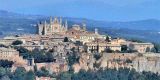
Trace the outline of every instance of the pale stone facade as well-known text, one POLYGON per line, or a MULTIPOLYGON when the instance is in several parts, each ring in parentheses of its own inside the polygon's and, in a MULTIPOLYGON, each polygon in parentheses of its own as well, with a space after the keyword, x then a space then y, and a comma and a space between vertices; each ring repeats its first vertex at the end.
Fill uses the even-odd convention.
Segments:
POLYGON ((118 44, 123 45, 127 45, 127 41, 124 39, 119 38, 111 40, 111 42, 109 43, 114 44, 118 44))
POLYGON ((56 78, 44 77, 36 77, 36 80, 58 80, 56 78))
POLYGON ((132 42, 129 46, 131 49, 136 50, 141 53, 150 52, 153 47, 154 49, 154 45, 151 43, 138 43, 132 42))
POLYGON ((38 50, 44 49, 44 45, 35 45, 27 44, 23 44, 21 45, 17 45, 17 46, 26 48, 27 50, 32 51, 35 49, 40 49, 38 50))
POLYGON ((0 44, 6 45, 6 46, 10 45, 16 40, 18 39, 12 36, 7 36, 9 37, 5 37, 2 39, 0 39, 0 44))
POLYGON ((3 59, 6 60, 4 59, 9 60, 15 61, 14 60, 17 55, 19 58, 19 52, 14 49, 10 48, 6 48, 2 47, 0 49, 0 59, 3 59))
POLYGON ((106 41, 102 39, 103 40, 98 39, 100 40, 95 40, 91 42, 87 42, 85 45, 87 46, 87 50, 89 53, 93 51, 94 50, 95 52, 95 50, 101 53, 102 52, 106 50, 106 49, 110 49, 114 51, 121 51, 121 45, 119 44, 111 44, 110 42, 106 42, 106 41))
POLYGON ((63 34, 67 31, 68 27, 67 20, 64 25, 63 22, 61 18, 60 19, 59 21, 57 17, 56 16, 52 22, 52 18, 50 18, 50 22, 49 25, 46 21, 43 23, 39 23, 38 26, 38 34, 41 35, 51 35, 56 33, 63 34))
POLYGON ((19 52, 12 48, 5 48, 1 47, 0 50, 0 60, 7 60, 15 62, 14 63, 11 68, 11 71, 15 71, 17 67, 24 67, 27 71, 32 70, 33 70, 33 66, 29 66, 28 63, 28 61, 23 59, 23 57, 19 56, 19 52))

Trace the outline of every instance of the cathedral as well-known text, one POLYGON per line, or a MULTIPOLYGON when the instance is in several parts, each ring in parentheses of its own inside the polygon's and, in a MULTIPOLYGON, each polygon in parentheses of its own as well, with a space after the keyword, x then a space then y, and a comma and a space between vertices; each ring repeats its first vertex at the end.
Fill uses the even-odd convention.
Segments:
POLYGON ((56 16, 53 21, 51 16, 50 21, 50 23, 47 23, 46 21, 43 23, 38 23, 37 27, 38 25, 38 34, 41 35, 51 35, 56 33, 61 34, 65 34, 65 33, 68 29, 68 25, 66 20, 64 25, 62 22, 62 21, 61 17, 59 20, 56 16))

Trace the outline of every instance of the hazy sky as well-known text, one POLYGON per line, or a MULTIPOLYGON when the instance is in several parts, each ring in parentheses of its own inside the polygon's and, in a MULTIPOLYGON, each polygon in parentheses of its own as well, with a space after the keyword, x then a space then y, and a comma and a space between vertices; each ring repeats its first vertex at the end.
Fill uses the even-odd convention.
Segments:
POLYGON ((160 0, 0 0, 0 9, 19 13, 28 14, 34 14, 58 16, 76 17, 81 18, 86 18, 98 20, 115 21, 125 21, 132 20, 151 19, 160 19, 160 0))

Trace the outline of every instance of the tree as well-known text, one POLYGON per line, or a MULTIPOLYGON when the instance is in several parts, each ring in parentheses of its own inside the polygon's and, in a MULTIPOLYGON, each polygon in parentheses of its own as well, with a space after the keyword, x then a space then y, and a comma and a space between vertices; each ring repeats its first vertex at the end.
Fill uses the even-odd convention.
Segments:
POLYGON ((82 46, 84 44, 82 42, 78 41, 76 41, 75 44, 77 46, 82 46))
POLYGON ((47 62, 53 62, 54 61, 54 57, 52 53, 48 52, 47 54, 46 52, 47 62))
POLYGON ((36 74, 38 77, 43 77, 41 76, 46 77, 50 76, 48 69, 47 71, 45 67, 42 67, 41 70, 37 71, 36 74))
POLYGON ((71 66, 75 63, 78 63, 79 59, 79 57, 74 54, 70 55, 68 57, 68 62, 69 66, 71 66))
POLYGON ((15 69, 13 80, 24 80, 26 72, 26 71, 24 67, 17 67, 16 71, 15 69))
POLYGON ((12 67, 12 66, 14 62, 12 61, 4 60, 0 60, 0 66, 6 68, 8 68, 12 67))
POLYGON ((94 54, 94 58, 97 60, 99 60, 102 56, 99 54, 94 54))
POLYGON ((62 73, 59 75, 57 77, 58 80, 160 80, 160 75, 158 73, 146 72, 142 71, 144 72, 136 72, 136 70, 135 69, 123 68, 119 68, 118 70, 114 68, 115 69, 111 69, 107 68, 106 69, 92 70, 84 71, 86 70, 81 70, 77 73, 74 74, 67 72, 62 73))
POLYGON ((107 35, 105 41, 110 42, 110 37, 108 36, 107 35))
POLYGON ((71 80, 71 73, 67 72, 63 72, 58 75, 58 80, 71 80))
POLYGON ((131 60, 127 58, 125 62, 128 63, 132 63, 132 60, 131 60))
POLYGON ((41 34, 44 35, 45 35, 45 27, 43 27, 41 34))
POLYGON ((157 53, 156 49, 154 47, 153 49, 152 47, 151 52, 156 53, 157 53))
POLYGON ((160 52, 160 44, 156 43, 152 43, 154 44, 154 48, 157 54, 158 53, 160 52))
POLYGON ((19 40, 15 40, 17 41, 13 41, 12 45, 18 45, 23 44, 23 42, 19 40))
POLYGON ((151 51, 149 47, 147 47, 146 50, 146 52, 150 52, 151 51))
POLYGON ((69 41, 67 36, 66 38, 65 36, 64 41, 64 42, 68 42, 69 41))
POLYGON ((93 65, 94 68, 100 68, 101 63, 99 63, 95 62, 93 65))
POLYGON ((105 52, 109 53, 113 53, 114 51, 109 48, 106 48, 105 52))
POLYGON ((127 45, 122 45, 121 48, 122 53, 123 52, 127 52, 128 48, 127 45))
POLYGON ((0 78, 0 80, 10 80, 10 78, 6 75, 4 76, 1 77, 3 78, 0 78))
POLYGON ((38 72, 37 65, 34 65, 34 69, 35 73, 37 70, 38 72))
POLYGON ((31 54, 31 58, 32 56, 35 60, 35 63, 50 62, 53 62, 55 60, 53 54, 54 53, 43 51, 45 50, 38 50, 36 49, 32 51, 31 54))
POLYGON ((131 39, 129 40, 133 42, 144 43, 144 41, 137 39, 131 39))
POLYGON ((31 69, 30 71, 26 73, 25 78, 25 80, 35 80, 35 75, 33 71, 31 69))
POLYGON ((15 47, 14 48, 18 50, 16 51, 19 51, 21 53, 28 53, 29 51, 29 50, 23 47, 15 47))
POLYGON ((19 51, 21 57, 22 55, 24 59, 25 59, 29 58, 30 54, 29 55, 30 51, 29 50, 23 47, 15 47, 17 46, 13 47, 18 51, 19 51))
POLYGON ((0 68, 0 77, 4 76, 6 73, 6 72, 5 68, 1 67, 0 68))

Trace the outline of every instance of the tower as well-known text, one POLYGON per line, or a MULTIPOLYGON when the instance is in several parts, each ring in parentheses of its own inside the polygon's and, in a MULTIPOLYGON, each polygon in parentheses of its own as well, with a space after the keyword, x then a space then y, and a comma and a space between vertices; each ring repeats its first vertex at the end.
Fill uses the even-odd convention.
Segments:
POLYGON ((43 26, 41 26, 41 23, 38 23, 37 26, 37 33, 40 35, 42 35, 42 32, 43 26))
POLYGON ((54 21, 54 25, 55 24, 59 23, 58 19, 56 18, 58 17, 55 17, 53 23, 54 21))
POLYGON ((28 66, 34 66, 36 64, 34 62, 34 58, 28 58, 28 66))
POLYGON ((84 23, 82 23, 82 28, 85 32, 86 30, 86 24, 84 23))
POLYGON ((62 24, 62 17, 60 17, 60 22, 59 20, 61 26, 62 24))
POLYGON ((62 24, 62 17, 60 17, 59 22, 60 28, 60 32, 62 32, 64 27, 62 24))
POLYGON ((99 29, 95 28, 95 34, 98 34, 98 30, 99 29))
POLYGON ((43 35, 45 35, 47 34, 47 22, 45 20, 44 25, 44 26, 43 30, 44 28, 43 32, 44 30, 43 35))
POLYGON ((66 19, 65 24, 65 28, 67 32, 68 29, 68 23, 66 19))

